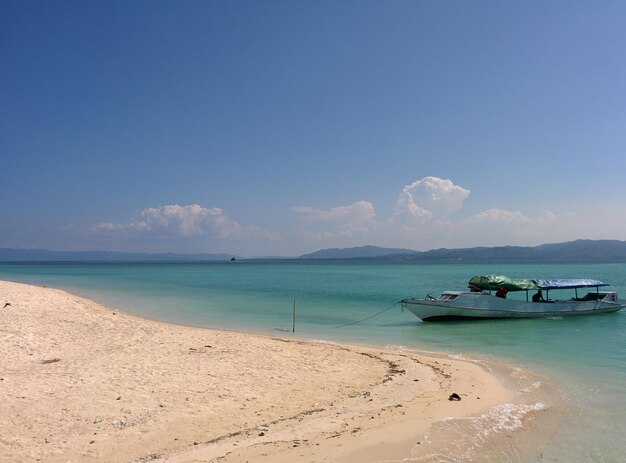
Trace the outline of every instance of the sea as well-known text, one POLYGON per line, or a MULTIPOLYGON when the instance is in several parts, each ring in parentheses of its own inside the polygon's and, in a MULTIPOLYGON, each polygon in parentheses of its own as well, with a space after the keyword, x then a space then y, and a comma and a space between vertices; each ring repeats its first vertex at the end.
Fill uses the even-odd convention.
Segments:
POLYGON ((479 359, 517 393, 515 400, 466 419, 447 419, 437 422, 426 435, 417 436, 415 449, 405 461, 428 462, 545 462, 626 462, 626 311, 602 315, 509 320, 461 321, 433 323, 423 322, 397 304, 401 299, 437 294, 450 289, 464 289, 473 275, 500 274, 515 278, 589 278, 604 281, 626 299, 626 264, 428 263, 369 260, 240 260, 195 262, 94 262, 0 263, 0 279, 59 288, 84 296, 117 310, 172 323, 314 340, 438 352, 457 358, 479 359))

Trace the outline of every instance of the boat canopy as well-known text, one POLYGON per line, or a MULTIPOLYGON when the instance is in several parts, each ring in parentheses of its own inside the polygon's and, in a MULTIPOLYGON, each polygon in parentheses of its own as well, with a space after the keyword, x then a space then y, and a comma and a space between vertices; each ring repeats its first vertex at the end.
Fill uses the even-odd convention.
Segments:
POLYGON ((484 276, 475 276, 470 279, 468 285, 473 290, 496 290, 504 288, 510 291, 519 291, 543 289, 543 290, 558 289, 569 289, 589 287, 609 286, 607 284, 597 280, 587 279, 514 279, 501 275, 486 275, 484 276))
POLYGON ((608 286, 608 284, 597 280, 587 279, 538 279, 534 280, 539 288, 544 289, 568 289, 589 287, 593 287, 608 286))
POLYGON ((470 279, 468 285, 470 289, 481 290, 497 290, 503 288, 507 289, 509 291, 518 291, 540 289, 535 283, 534 280, 528 279, 514 279, 501 275, 486 275, 484 276, 475 276, 470 279))

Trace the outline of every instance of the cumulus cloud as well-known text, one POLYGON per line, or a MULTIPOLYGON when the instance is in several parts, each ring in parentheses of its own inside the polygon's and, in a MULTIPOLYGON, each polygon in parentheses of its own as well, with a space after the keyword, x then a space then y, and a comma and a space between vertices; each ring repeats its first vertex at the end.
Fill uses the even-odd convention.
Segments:
POLYGON ((244 227, 237 222, 232 220, 219 208, 205 208, 195 204, 182 206, 178 205, 168 205, 144 209, 138 213, 136 217, 127 223, 101 223, 91 228, 93 231, 106 232, 125 232, 148 233, 164 235, 188 237, 197 236, 206 236, 218 238, 241 238, 244 232, 244 227))
POLYGON ((328 246, 354 246, 366 244, 417 249, 421 250, 442 247, 508 245, 525 245, 574 238, 579 235, 580 223, 572 213, 554 213, 549 211, 528 215, 520 211, 492 207, 470 216, 456 216, 452 213, 461 211, 471 191, 447 179, 429 176, 405 186, 400 193, 394 209, 385 220, 378 218, 373 204, 367 201, 359 201, 347 206, 340 206, 327 209, 317 209, 310 207, 293 207, 293 211, 297 213, 304 228, 299 236, 311 240, 324 240, 328 246))
POLYGON ((301 221, 307 223, 307 235, 311 237, 322 238, 329 238, 337 236, 346 237, 353 237, 357 235, 362 235, 369 232, 376 224, 374 219, 376 214, 373 204, 367 201, 359 201, 347 206, 340 206, 325 210, 317 209, 310 207, 292 207, 292 210, 298 214, 301 221))
POLYGON ((450 180, 429 176, 405 186, 398 197, 393 216, 386 220, 377 220, 374 206, 371 202, 363 200, 346 206, 340 206, 323 210, 310 207, 293 207, 292 210, 298 214, 301 222, 307 226, 302 235, 308 238, 331 240, 352 239, 348 244, 354 244, 355 239, 372 241, 376 244, 413 241, 418 238, 424 240, 432 236, 443 240, 454 226, 446 217, 461 208, 470 191, 454 183, 450 180))
MULTIPOLYGON (((579 237, 582 221, 576 221, 574 214, 557 214, 547 211, 526 216, 523 212, 492 207, 472 215, 463 217, 452 213, 461 211, 470 191, 448 179, 428 176, 407 185, 401 190, 394 208, 385 210, 381 219, 371 202, 364 200, 325 209, 303 206, 290 208, 298 219, 296 224, 284 224, 278 236, 258 227, 245 226, 230 218, 223 209, 203 207, 197 204, 183 205, 176 204, 143 209, 130 220, 119 223, 105 222, 91 228, 93 239, 126 243, 134 248, 162 249, 164 245, 192 251, 206 246, 209 241, 229 241, 229 247, 236 239, 239 249, 247 248, 254 254, 267 253, 269 249, 283 249, 289 254, 288 248, 311 248, 323 241, 325 246, 357 246, 367 244, 394 247, 404 247, 421 250, 439 247, 541 243, 579 237)), ((225 243, 217 243, 221 251, 225 243)))
POLYGON ((444 218, 451 213, 461 209, 465 200, 469 196, 470 191, 458 185, 455 185, 451 180, 429 176, 405 186, 400 194, 396 204, 395 213, 396 218, 403 217, 409 219, 415 219, 423 221, 432 219, 438 217, 444 218))

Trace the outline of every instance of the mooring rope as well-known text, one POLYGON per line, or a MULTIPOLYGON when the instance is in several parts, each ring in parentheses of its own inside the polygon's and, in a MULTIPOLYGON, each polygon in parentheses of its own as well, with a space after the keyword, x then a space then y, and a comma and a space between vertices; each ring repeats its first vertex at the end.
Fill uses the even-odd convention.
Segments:
POLYGON ((400 302, 394 302, 393 304, 377 313, 356 321, 347 323, 342 325, 336 326, 333 328, 342 328, 346 326, 353 325, 367 320, 375 317, 387 311, 396 306, 400 302))

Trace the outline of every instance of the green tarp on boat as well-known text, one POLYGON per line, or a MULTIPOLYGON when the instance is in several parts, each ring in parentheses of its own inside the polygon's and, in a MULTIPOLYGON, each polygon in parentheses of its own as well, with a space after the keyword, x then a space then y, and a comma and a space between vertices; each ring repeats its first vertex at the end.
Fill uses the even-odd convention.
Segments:
POLYGON ((497 290, 503 288, 505 288, 510 291, 517 291, 534 290, 539 289, 539 287, 534 280, 528 279, 514 279, 501 275, 486 275, 484 276, 475 276, 470 279, 468 286, 472 289, 483 291, 484 290, 497 290))

